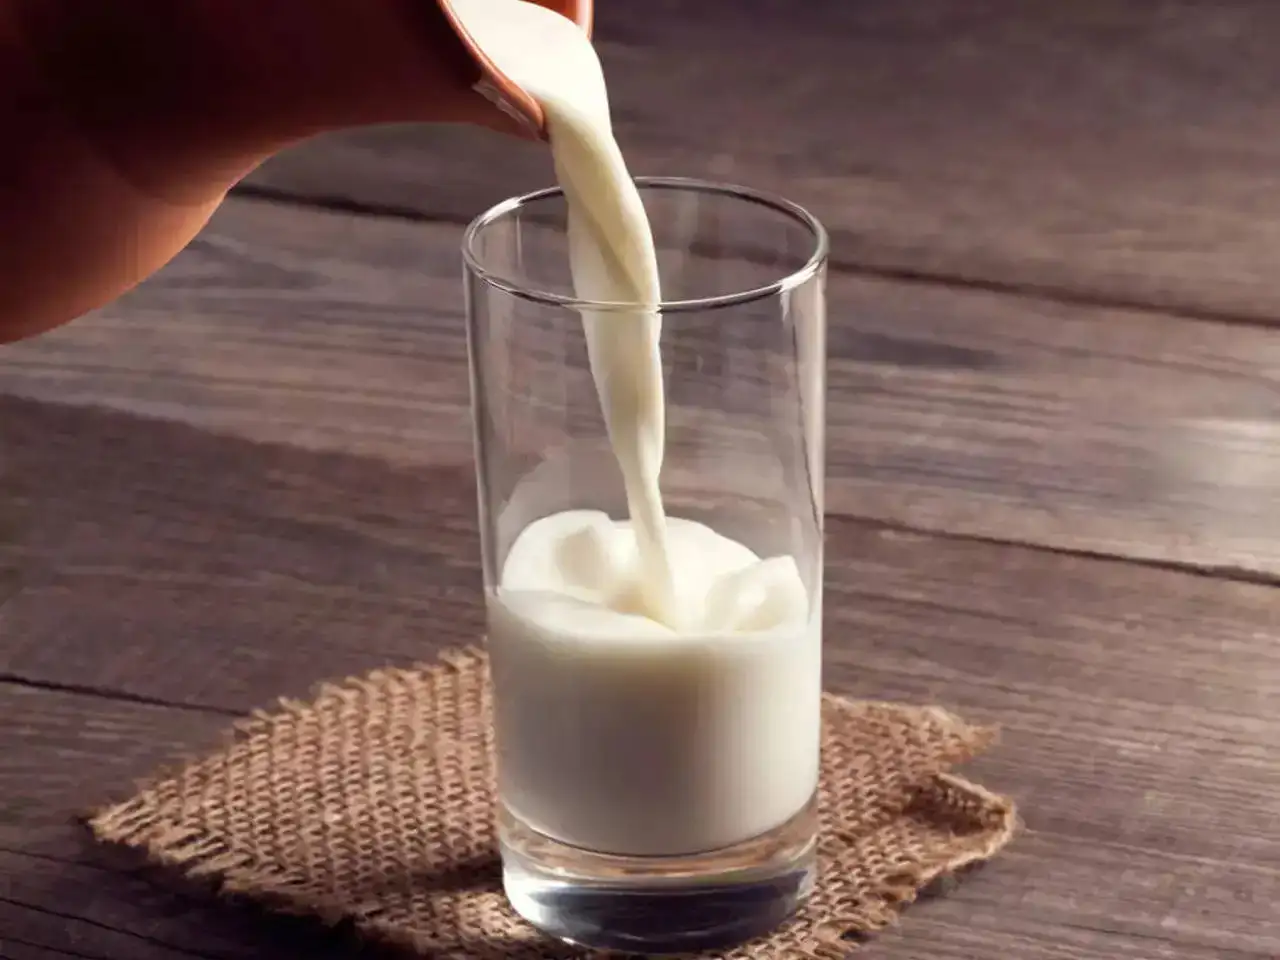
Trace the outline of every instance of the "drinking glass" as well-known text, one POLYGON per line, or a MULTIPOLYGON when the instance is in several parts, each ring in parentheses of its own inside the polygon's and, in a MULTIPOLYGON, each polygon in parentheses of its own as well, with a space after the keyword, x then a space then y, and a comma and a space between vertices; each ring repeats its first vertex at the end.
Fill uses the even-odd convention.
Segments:
MULTIPOLYGON (((578 627, 563 631, 503 588, 503 567, 517 538, 534 522, 562 511, 592 511, 626 521, 627 500, 588 360, 583 314, 604 322, 635 322, 635 306, 576 300, 569 270, 564 196, 555 188, 502 202, 470 224, 464 242, 467 315, 485 591, 497 747, 498 827, 507 897, 521 915, 552 936, 586 946, 644 954, 719 948, 761 934, 789 916, 814 885, 820 735, 824 445, 826 232, 815 218, 793 203, 740 187, 682 179, 637 179, 653 230, 664 298, 659 306, 666 431, 660 488, 669 523, 694 520, 780 564, 803 584, 797 620, 734 631, 694 627, 631 640, 578 627)), ((585 577, 618 561, 574 547, 585 577)), ((677 571, 677 589, 702 572, 696 561, 677 571)), ((743 603, 769 602, 767 577, 743 603)))

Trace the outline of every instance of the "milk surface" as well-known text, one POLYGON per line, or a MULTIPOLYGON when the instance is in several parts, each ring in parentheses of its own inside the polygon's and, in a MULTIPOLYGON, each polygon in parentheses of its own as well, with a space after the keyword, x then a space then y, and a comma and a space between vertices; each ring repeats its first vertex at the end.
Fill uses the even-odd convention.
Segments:
POLYGON ((453 0, 458 17, 498 67, 537 99, 545 111, 556 172, 567 202, 570 267, 579 299, 626 305, 623 309, 582 311, 589 358, 612 448, 624 481, 630 521, 619 521, 595 511, 568 511, 535 521, 520 534, 504 561, 498 583, 487 599, 502 801, 520 818, 547 836, 584 848, 627 855, 672 855, 707 851, 750 839, 784 823, 806 806, 817 784, 821 694, 820 605, 808 592, 792 557, 760 558, 746 547, 694 521, 666 517, 659 489, 665 418, 660 348, 659 277, 649 222, 612 132, 604 77, 589 39, 568 19, 522 0, 453 0))
POLYGON ((525 529, 508 554, 497 595, 491 598, 488 622, 498 728, 500 795, 511 811, 543 834, 589 849, 635 855, 682 854, 721 848, 757 836, 786 822, 805 805, 817 784, 820 689, 820 627, 796 566, 790 556, 761 560, 746 547, 688 519, 669 518, 666 541, 684 621, 677 631, 641 613, 637 599, 642 575, 634 526, 595 511, 567 511, 538 520, 525 529))

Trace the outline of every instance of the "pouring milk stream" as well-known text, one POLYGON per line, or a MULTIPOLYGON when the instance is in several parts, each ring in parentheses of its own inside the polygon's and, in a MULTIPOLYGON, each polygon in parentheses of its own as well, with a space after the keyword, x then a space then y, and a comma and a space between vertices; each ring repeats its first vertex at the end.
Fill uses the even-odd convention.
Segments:
POLYGON ((666 517, 659 487, 665 436, 659 277, 650 223, 612 132, 604 75, 589 39, 568 19, 522 0, 453 0, 456 14, 496 66, 532 95, 544 109, 556 173, 567 203, 570 263, 576 295, 584 301, 636 305, 632 309, 582 310, 589 360, 612 448, 624 481, 630 521, 613 520, 599 511, 571 510, 530 523, 511 547, 489 606, 489 637, 495 686, 502 800, 515 815, 543 834, 583 848, 632 855, 670 855, 715 849, 750 839, 785 823, 808 803, 817 782, 820 696, 820 625, 793 557, 758 558, 750 549, 696 522, 666 517))

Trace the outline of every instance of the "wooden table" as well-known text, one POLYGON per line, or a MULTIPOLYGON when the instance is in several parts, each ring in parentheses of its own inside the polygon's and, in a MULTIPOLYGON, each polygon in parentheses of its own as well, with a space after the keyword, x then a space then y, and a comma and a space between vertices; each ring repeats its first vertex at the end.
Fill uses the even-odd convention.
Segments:
MULTIPOLYGON (((702 3, 601 4, 600 35, 622 137, 637 172, 717 176, 786 192, 832 225, 828 686, 846 694, 940 702, 1005 729, 1004 742, 971 773, 1021 801, 1028 829, 1005 856, 864 949, 868 959, 1273 960, 1280 955, 1280 591, 1280 190, 1280 7, 1269 0, 1028 3, 1006 0, 825 3, 796 16, 790 0, 702 3)), ((545 156, 475 132, 390 129, 319 140, 265 166, 172 267, 112 308, 0 356, 0 716, 0 955, 6 960, 342 957, 356 949, 326 932, 179 891, 147 871, 125 870, 86 842, 73 815, 125 792, 158 764, 213 743, 230 719, 327 678, 418 659, 480 631, 457 247, 461 222, 497 197, 550 179, 545 156)))

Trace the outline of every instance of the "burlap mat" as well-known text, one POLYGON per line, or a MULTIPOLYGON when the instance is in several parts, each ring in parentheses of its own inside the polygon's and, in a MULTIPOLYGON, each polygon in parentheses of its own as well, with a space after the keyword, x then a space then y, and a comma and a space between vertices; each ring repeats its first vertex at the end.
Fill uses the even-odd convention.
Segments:
MULTIPOLYGON (((579 952, 540 936, 509 909, 501 891, 492 820, 492 740, 486 660, 481 652, 464 649, 420 670, 388 670, 322 688, 311 703, 283 702, 277 713, 256 715, 238 727, 224 751, 157 780, 129 801, 97 813, 90 823, 99 839, 134 847, 190 876, 213 878, 224 890, 332 921, 348 920, 367 935, 434 955, 533 960, 574 956, 579 952)), ((850 950, 849 937, 884 927, 934 878, 994 855, 1013 836, 1016 820, 1013 803, 945 771, 988 747, 995 735, 937 708, 847 701, 828 695, 824 703, 821 875, 816 892, 797 918, 771 938, 733 950, 728 958, 839 957, 850 950)))

